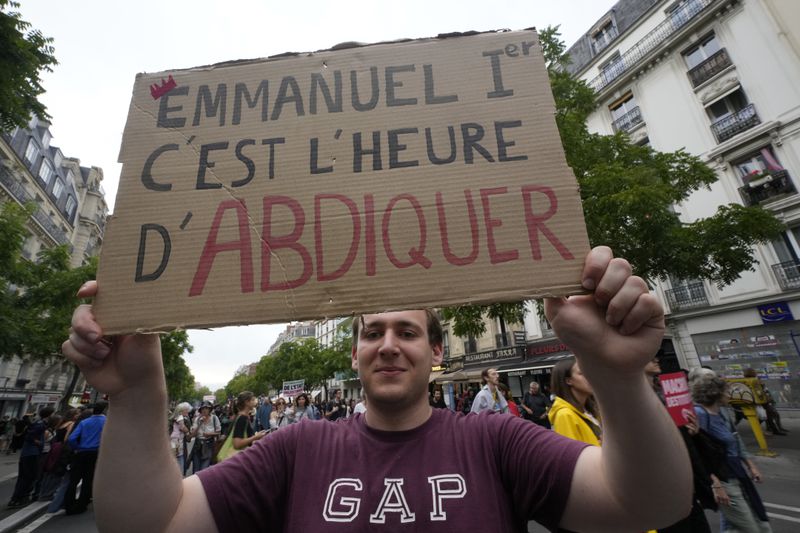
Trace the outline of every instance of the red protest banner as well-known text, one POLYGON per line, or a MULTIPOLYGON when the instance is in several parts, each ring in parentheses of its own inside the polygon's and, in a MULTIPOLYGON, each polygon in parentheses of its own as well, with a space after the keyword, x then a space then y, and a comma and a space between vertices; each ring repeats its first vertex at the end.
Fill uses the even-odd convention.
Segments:
POLYGON ((667 408, 673 420, 679 428, 687 423, 686 413, 693 413, 692 400, 685 374, 681 372, 664 374, 659 377, 664 395, 667 408))

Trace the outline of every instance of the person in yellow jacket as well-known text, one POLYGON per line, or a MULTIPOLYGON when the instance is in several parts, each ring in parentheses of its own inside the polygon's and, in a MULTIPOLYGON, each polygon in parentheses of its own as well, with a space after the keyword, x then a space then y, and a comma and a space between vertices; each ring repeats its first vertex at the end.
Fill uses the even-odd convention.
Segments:
POLYGON ((601 428, 599 420, 599 416, 593 396, 593 389, 581 371, 578 362, 573 358, 558 362, 552 370, 551 379, 551 391, 556 397, 548 413, 548 417, 551 423, 553 431, 569 438, 597 446, 601 446, 601 428))

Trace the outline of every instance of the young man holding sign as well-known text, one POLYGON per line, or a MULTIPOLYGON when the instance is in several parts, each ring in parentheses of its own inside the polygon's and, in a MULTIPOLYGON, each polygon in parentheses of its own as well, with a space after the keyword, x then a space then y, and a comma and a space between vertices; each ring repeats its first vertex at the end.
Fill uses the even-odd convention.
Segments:
MULTIPOLYGON (((434 314, 424 311, 402 311, 358 317, 351 364, 358 371, 371 405, 365 416, 334 424, 296 424, 259 442, 252 449, 186 480, 174 470, 162 426, 166 389, 157 335, 120 336, 107 343, 89 305, 80 306, 74 314, 70 339, 63 344, 63 353, 80 367, 90 384, 111 396, 111 407, 97 470, 95 508, 100 531, 245 531, 271 529, 284 531, 387 530, 429 531, 441 525, 447 530, 490 528, 497 531, 527 531, 527 521, 535 519, 552 529, 607 531, 639 531, 671 524, 689 512, 692 474, 676 428, 645 380, 642 369, 659 347, 664 328, 663 310, 642 279, 632 276, 630 265, 603 247, 594 249, 585 260, 582 285, 593 294, 546 300, 546 315, 560 339, 574 351, 604 411, 604 447, 587 447, 519 419, 489 413, 465 416, 429 407, 427 389, 431 367, 442 363, 442 330, 434 314)), ((92 297, 99 292, 95 283, 83 285, 78 296, 92 297)))

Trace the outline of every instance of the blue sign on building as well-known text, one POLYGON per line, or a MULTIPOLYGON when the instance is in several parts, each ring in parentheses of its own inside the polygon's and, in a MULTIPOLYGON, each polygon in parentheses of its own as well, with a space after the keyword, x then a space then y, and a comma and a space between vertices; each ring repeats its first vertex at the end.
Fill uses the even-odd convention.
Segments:
POLYGON ((758 306, 759 312, 762 322, 766 324, 785 321, 791 321, 795 319, 787 302, 774 302, 774 303, 758 306))

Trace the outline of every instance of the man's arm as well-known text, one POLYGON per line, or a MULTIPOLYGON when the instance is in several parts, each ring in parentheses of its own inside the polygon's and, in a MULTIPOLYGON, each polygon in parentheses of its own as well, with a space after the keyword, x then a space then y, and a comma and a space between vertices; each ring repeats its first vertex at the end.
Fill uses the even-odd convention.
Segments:
POLYGON ((627 261, 612 258, 611 250, 605 247, 594 248, 587 258, 583 275, 584 287, 595 292, 591 294, 545 301, 546 314, 558 337, 573 350, 580 363, 581 369, 592 385, 601 410, 603 425, 603 448, 591 447, 584 450, 576 464, 569 498, 560 525, 564 529, 601 531, 646 530, 670 525, 688 514, 691 502, 692 475, 687 452, 675 425, 645 378, 644 367, 659 349, 664 331, 663 310, 642 279, 631 275, 631 268, 627 261))
MULTIPOLYGON (((78 366, 91 386, 109 395, 109 411, 103 434, 94 483, 94 505, 98 529, 102 531, 175 531, 214 532, 216 527, 201 484, 196 476, 183 480, 169 446, 164 429, 164 414, 167 401, 166 387, 158 335, 118 336, 110 342, 103 339, 101 329, 88 305, 82 305, 74 312, 70 337, 62 346, 63 354, 78 366)), ((97 283, 89 282, 79 289, 78 297, 93 297, 97 291, 97 283)))

